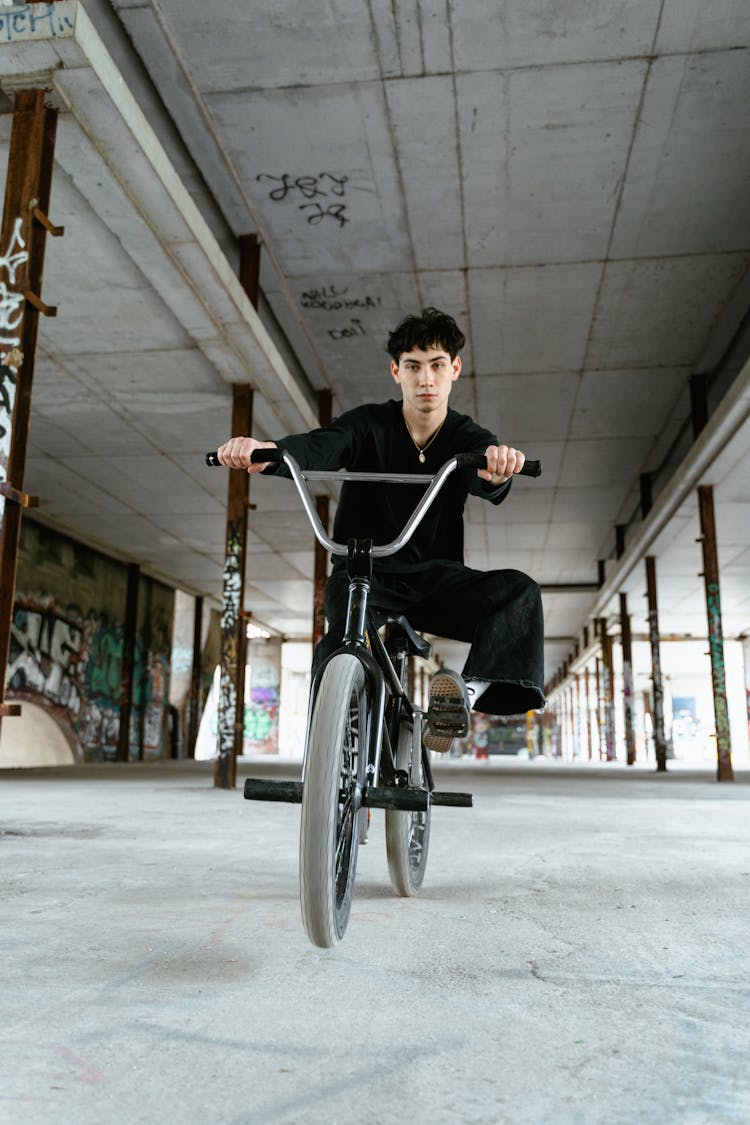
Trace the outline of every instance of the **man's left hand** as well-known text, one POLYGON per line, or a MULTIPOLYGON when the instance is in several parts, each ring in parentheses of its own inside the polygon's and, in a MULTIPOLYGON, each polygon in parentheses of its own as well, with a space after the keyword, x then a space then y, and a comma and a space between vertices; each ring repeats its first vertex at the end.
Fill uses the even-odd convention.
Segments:
POLYGON ((486 449, 487 470, 477 470, 477 475, 494 487, 499 487, 514 475, 520 472, 525 462, 525 454, 519 450, 503 445, 496 446, 492 445, 486 449))

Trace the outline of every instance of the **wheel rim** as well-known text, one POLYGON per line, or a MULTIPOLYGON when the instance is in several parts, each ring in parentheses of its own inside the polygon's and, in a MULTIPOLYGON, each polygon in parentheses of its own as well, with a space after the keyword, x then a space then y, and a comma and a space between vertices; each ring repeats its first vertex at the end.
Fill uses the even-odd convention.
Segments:
POLYGON ((361 786, 360 779, 362 751, 359 734, 361 703, 359 692, 355 689, 350 700, 349 713, 342 745, 342 762, 339 784, 335 858, 336 911, 340 910, 347 900, 347 891, 351 876, 350 855, 357 839, 358 816, 361 806, 361 786))
POLYGON ((419 871, 422 862, 427 818, 426 812, 413 812, 410 820, 408 845, 410 866, 414 872, 419 871))

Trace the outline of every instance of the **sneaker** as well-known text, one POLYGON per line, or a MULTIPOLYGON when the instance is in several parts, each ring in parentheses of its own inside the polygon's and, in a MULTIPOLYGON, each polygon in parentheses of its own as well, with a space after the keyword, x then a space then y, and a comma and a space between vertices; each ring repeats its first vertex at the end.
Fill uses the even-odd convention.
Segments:
POLYGON ((449 751, 455 739, 468 735, 470 719, 470 701, 466 685, 460 675, 448 669, 444 669, 434 675, 430 683, 429 702, 423 739, 424 746, 430 750, 441 753, 449 751))

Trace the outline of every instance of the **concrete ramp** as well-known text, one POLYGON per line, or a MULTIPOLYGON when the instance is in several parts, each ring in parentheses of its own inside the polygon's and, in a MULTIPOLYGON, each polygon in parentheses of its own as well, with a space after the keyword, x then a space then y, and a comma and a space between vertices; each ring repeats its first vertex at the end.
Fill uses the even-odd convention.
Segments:
POLYGON ((21 717, 7 718, 3 725, 3 738, 0 747, 0 769, 69 765, 75 765, 75 758, 66 738, 55 719, 37 704, 23 702, 21 717))

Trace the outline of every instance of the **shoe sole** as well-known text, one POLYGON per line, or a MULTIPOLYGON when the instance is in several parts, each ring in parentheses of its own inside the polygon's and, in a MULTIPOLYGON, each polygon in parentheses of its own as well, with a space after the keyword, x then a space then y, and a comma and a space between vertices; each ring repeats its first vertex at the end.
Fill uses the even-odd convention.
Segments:
POLYGON ((426 748, 438 753, 445 753, 450 750, 456 738, 466 736, 469 727, 465 717, 469 704, 452 676, 437 674, 430 681, 429 703, 427 725, 423 739, 426 748), (432 714, 435 730, 430 725, 430 714, 435 704, 438 715, 432 714), (444 725, 448 727, 447 731, 440 728, 444 725), (450 723, 450 717, 454 717, 454 723, 450 723), (458 718, 462 720, 456 729, 458 718), (439 712, 444 711, 444 718, 439 712))

